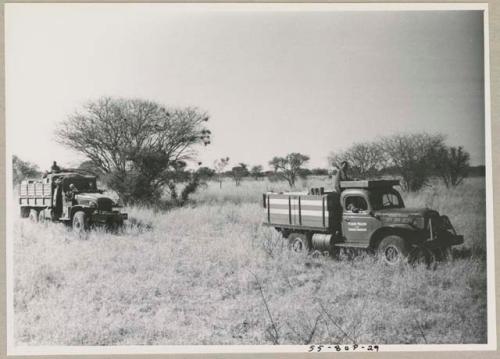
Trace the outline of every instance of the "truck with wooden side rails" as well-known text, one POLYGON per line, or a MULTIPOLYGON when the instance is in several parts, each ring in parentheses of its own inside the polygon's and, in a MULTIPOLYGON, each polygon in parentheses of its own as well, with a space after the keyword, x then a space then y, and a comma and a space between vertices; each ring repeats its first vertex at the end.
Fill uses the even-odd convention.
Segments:
POLYGON ((126 213, 122 213, 118 205, 96 187, 96 176, 70 171, 51 173, 38 180, 25 180, 18 187, 20 214, 21 218, 28 218, 34 222, 55 221, 65 223, 72 226, 74 230, 80 232, 97 225, 115 229, 122 226, 128 217, 126 213))
POLYGON ((446 257, 450 250, 451 246, 463 243, 463 236, 457 234, 448 217, 428 208, 406 208, 400 193, 393 187, 399 185, 399 180, 366 180, 364 181, 344 181, 340 183, 341 193, 333 191, 325 192, 323 188, 315 188, 307 193, 289 192, 274 193, 270 192, 263 194, 263 206, 265 210, 265 225, 272 226, 288 239, 290 248, 297 252, 304 251, 319 253, 333 253, 340 248, 364 249, 379 254, 386 263, 391 265, 423 258, 427 261, 446 257))

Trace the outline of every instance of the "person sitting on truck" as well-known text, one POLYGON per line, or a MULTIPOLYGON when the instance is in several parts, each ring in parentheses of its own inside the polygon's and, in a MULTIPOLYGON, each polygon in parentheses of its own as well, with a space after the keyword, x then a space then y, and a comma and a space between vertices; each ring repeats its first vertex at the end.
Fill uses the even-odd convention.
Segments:
POLYGON ((53 183, 54 189, 53 201, 55 202, 53 203, 54 209, 54 215, 57 219, 58 218, 62 215, 63 210, 62 189, 62 181, 60 178, 56 178, 53 183))
POLYGON ((57 173, 61 172, 61 168, 57 165, 56 161, 53 161, 53 165, 51 167, 51 173, 57 173))
POLYGON ((335 189, 339 196, 342 190, 340 186, 340 182, 343 181, 347 181, 351 180, 350 176, 348 175, 349 165, 347 161, 342 161, 340 167, 340 168, 337 172, 335 178, 335 189))
POLYGON ((361 197, 355 196, 351 197, 346 198, 346 210, 353 213, 358 213, 361 211, 366 211, 367 209, 367 204, 365 200, 361 197))
POLYGON ((352 180, 348 174, 349 165, 347 161, 342 161, 340 167, 335 175, 334 180, 334 188, 338 195, 333 211, 334 213, 334 225, 335 231, 334 229, 335 236, 342 236, 342 213, 343 209, 340 201, 342 188, 340 186, 340 181, 345 181, 352 180))

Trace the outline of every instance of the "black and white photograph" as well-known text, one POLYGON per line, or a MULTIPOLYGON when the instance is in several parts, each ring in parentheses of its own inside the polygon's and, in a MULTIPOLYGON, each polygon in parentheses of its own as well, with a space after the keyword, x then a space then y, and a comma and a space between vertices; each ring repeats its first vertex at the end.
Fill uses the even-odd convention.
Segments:
POLYGON ((9 354, 271 352, 353 352, 496 349, 489 79, 488 4, 385 4, 45 3, 5 4, 5 62, 7 234, 7 348, 9 354))

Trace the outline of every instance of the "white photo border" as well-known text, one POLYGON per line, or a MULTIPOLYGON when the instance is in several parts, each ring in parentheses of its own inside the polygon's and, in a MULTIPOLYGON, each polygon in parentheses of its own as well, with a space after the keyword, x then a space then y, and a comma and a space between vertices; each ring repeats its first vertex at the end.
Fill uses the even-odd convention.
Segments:
MULTIPOLYGON (((179 10, 202 11, 375 11, 451 11, 476 10, 483 11, 484 37, 484 70, 485 136, 486 193, 487 259, 487 344, 446 344, 398 345, 379 345, 380 352, 453 351, 492 351, 497 350, 495 286, 495 262, 493 200, 493 177, 491 115, 489 22, 488 3, 160 3, 85 3, 6 3, 4 9, 5 35, 9 30, 8 13, 18 7, 35 6, 89 6, 93 7, 106 6, 168 6, 173 11, 179 10)), ((99 355, 126 354, 188 354, 217 353, 306 353, 311 349, 309 345, 161 345, 154 346, 140 345, 106 346, 16 346, 14 341, 13 278, 12 235, 13 213, 6 210, 6 282, 7 334, 7 355, 19 356, 32 355, 99 355)), ((8 107, 7 107, 5 121, 5 167, 6 175, 5 179, 6 203, 13 201, 12 181, 12 153, 9 148, 9 144, 12 140, 9 136, 8 107)), ((5 86, 6 104, 8 104, 8 84, 5 86)), ((8 74, 7 63, 5 73, 8 74)))

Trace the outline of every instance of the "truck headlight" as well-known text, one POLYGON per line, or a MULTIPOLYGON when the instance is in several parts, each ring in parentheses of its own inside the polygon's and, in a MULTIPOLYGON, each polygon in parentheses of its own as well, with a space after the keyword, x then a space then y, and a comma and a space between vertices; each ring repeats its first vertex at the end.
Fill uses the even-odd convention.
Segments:
POLYGON ((95 202, 90 202, 89 207, 94 209, 97 208, 97 203, 95 202))
POLYGON ((411 224, 413 226, 420 229, 424 229, 425 225, 425 222, 423 217, 421 216, 417 216, 412 219, 411 224))

